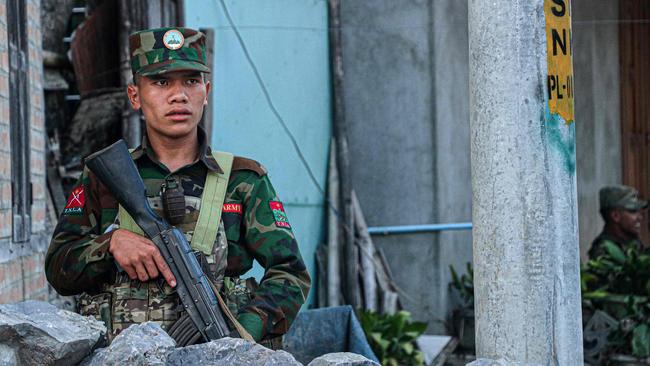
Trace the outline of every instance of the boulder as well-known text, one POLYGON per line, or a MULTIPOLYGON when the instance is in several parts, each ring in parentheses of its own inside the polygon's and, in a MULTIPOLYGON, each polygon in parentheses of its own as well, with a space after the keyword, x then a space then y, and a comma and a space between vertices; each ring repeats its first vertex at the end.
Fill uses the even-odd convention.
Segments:
POLYGON ((168 366, 194 365, 211 366, 223 365, 236 366, 246 366, 250 365, 269 366, 303 366, 292 355, 284 351, 274 351, 266 348, 260 345, 249 342, 242 339, 228 338, 221 339, 202 344, 189 346, 178 349, 169 354, 167 361, 168 366))
POLYGON ((104 324, 91 317, 85 317, 66 310, 58 309, 49 303, 37 301, 26 301, 20 303, 0 305, 0 364, 5 365, 69 365, 77 363, 90 353, 98 341, 102 339, 106 331, 104 324))
POLYGON ((492 359, 479 358, 479 359, 467 364, 467 366, 538 366, 540 365, 528 364, 524 364, 516 362, 512 362, 505 359, 492 360, 492 359))
POLYGON ((113 340, 109 347, 98 349, 81 364, 85 366, 116 365, 132 365, 136 366, 140 365, 145 366, 164 365, 168 355, 175 348, 176 342, 156 323, 147 322, 131 326, 123 331, 117 336, 113 340))
POLYGON ((312 360, 307 366, 379 366, 379 364, 361 355, 353 353, 345 352, 339 352, 337 353, 331 353, 323 355, 312 360))

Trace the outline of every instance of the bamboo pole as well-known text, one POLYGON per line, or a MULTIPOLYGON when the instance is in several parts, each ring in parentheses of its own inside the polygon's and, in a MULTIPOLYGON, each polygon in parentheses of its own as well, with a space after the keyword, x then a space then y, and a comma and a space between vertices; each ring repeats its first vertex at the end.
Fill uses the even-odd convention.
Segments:
MULTIPOLYGON (((341 278, 339 237, 340 239, 340 226, 339 219, 336 212, 331 207, 328 211, 328 237, 327 268, 327 306, 337 306, 341 305, 341 278)), ((336 143, 334 138, 331 139, 330 149, 328 179, 328 202, 333 205, 337 205, 339 201, 339 179, 338 170, 336 162, 336 143)))
POLYGON ((356 194, 353 189, 352 194, 352 205, 354 213, 355 230, 358 235, 357 243, 359 247, 363 289, 364 310, 368 310, 377 311, 377 285, 375 273, 374 255, 375 249, 371 238, 356 194))

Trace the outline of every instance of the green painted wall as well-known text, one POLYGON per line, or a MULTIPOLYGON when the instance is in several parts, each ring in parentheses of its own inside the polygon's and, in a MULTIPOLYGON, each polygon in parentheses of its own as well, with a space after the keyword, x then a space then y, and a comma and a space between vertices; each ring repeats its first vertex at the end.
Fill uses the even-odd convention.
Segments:
MULTIPOLYGON (((272 181, 285 207, 307 266, 315 280, 315 249, 324 239, 324 197, 311 181, 291 143, 266 101, 261 89, 226 18, 218 0, 205 1, 185 1, 185 25, 194 28, 213 28, 215 32, 215 53, 211 102, 214 112, 212 147, 259 160, 269 170, 272 181)), ((328 150, 331 133, 331 107, 327 23, 327 5, 326 1, 286 0, 227 0, 226 4, 242 36, 277 109, 292 132, 321 186, 325 188, 328 150)), ((263 272, 257 265, 251 272, 259 279, 263 272)), ((308 302, 312 303, 315 292, 311 291, 308 302)))

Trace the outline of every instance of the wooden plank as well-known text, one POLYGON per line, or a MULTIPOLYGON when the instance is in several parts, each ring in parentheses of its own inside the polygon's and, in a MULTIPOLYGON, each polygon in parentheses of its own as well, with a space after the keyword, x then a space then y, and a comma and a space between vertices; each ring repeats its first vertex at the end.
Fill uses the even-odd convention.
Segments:
POLYGON ((398 296, 391 283, 392 282, 387 271, 382 262, 380 250, 376 250, 374 254, 375 263, 382 263, 382 265, 377 265, 375 274, 377 283, 379 287, 379 312, 385 314, 394 314, 398 308, 398 296))
POLYGON ((383 250, 377 247, 376 253, 377 261, 383 265, 376 267, 382 269, 383 273, 383 281, 386 281, 388 289, 386 291, 385 299, 383 300, 384 312, 387 313, 392 314, 396 312, 401 309, 401 305, 398 294, 398 290, 394 284, 392 279, 393 277, 391 271, 384 254, 383 250))
POLYGON ((327 270, 327 293, 328 295, 327 306, 337 306, 341 305, 341 294, 340 241, 340 224, 338 214, 335 210, 339 200, 339 181, 338 170, 336 162, 336 142, 333 137, 330 144, 330 151, 328 173, 328 202, 332 207, 328 207, 328 237, 327 245, 328 249, 327 270))
POLYGON ((377 300, 377 286, 375 273, 374 256, 375 249, 370 236, 367 225, 356 194, 353 189, 352 194, 352 205, 354 214, 355 230, 357 234, 357 244, 359 248, 361 269, 362 273, 363 295, 363 306, 365 310, 377 311, 378 307, 377 300))

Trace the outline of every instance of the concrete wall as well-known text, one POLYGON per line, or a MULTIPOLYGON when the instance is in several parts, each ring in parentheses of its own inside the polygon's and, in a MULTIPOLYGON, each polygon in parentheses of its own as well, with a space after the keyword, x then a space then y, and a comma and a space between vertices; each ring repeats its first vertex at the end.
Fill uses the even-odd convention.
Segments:
POLYGON ((28 0, 26 4, 28 22, 29 54, 29 82, 30 120, 31 180, 33 187, 33 201, 31 214, 32 222, 32 237, 29 242, 20 244, 12 243, 12 214, 11 171, 11 157, 10 142, 8 64, 6 9, 5 0, 0 0, 0 84, 0 165, 0 303, 14 302, 30 299, 47 300, 49 296, 43 269, 44 253, 47 247, 50 235, 46 218, 45 150, 44 115, 43 111, 41 34, 40 27, 40 0, 28 0))
MULTIPOLYGON (((467 15, 469 2, 449 0, 442 1, 434 0, 432 4, 433 8, 433 33, 434 47, 433 58, 434 80, 434 120, 436 131, 435 147, 436 167, 436 184, 437 200, 435 204, 439 222, 468 222, 472 220, 472 197, 470 159, 469 88, 469 67, 467 15)), ((440 316, 449 314, 457 304, 455 296, 448 297, 447 285, 451 280, 449 265, 453 265, 460 272, 464 272, 466 263, 472 261, 472 231, 448 231, 440 233, 438 242, 440 258, 436 265, 440 282, 438 289, 440 316)))
POLYGON ((608 0, 572 0, 575 93, 576 141, 579 218, 579 235, 581 251, 584 259, 591 242, 602 229, 603 222, 599 214, 598 191, 604 185, 621 183, 621 158, 619 72, 618 37, 618 1, 608 0))
MULTIPOLYGON (((342 1, 344 93, 350 145, 353 183, 369 226, 419 224, 460 221, 469 221, 471 217, 471 198, 469 160, 467 6, 465 2, 449 0, 428 2, 427 1, 342 1)), ((411 311, 416 319, 429 322, 429 332, 444 333, 443 323, 437 322, 446 318, 450 306, 448 292, 448 265, 452 263, 458 267, 471 259, 471 234, 457 232, 440 234, 418 234, 374 238, 379 247, 383 249, 398 285, 403 291, 401 298, 406 309, 411 311)))
MULTIPOLYGON (((211 102, 214 106, 212 147, 256 159, 266 166, 275 188, 283 201, 307 267, 315 280, 315 249, 324 240, 324 196, 311 181, 291 143, 269 106, 218 1, 185 1, 185 16, 187 27, 215 28, 215 51, 211 102)), ((320 186, 326 187, 328 151, 331 133, 330 88, 327 28, 327 3, 319 0, 281 0, 262 2, 251 0, 228 0, 226 2, 277 109, 294 135, 320 186)), ((256 265, 251 274, 261 278, 261 268, 256 265)), ((317 291, 311 291, 309 303, 317 291)))
MULTIPOLYGON (((346 116, 349 125, 354 184, 370 226, 471 221, 471 194, 469 156, 467 2, 448 0, 424 1, 378 1, 369 2, 342 2, 346 116)), ((603 225, 598 212, 598 189, 607 184, 620 183, 621 177, 617 1, 605 0, 574 0, 572 4, 575 90, 579 235, 583 255, 603 225)), ((398 283, 412 300, 402 296, 405 305, 418 319, 430 321, 429 331, 441 330, 442 326, 432 321, 446 317, 454 303, 447 290, 449 263, 460 269, 471 257, 471 232, 446 232, 439 234, 424 234, 375 238, 377 244, 385 251, 398 283)))

